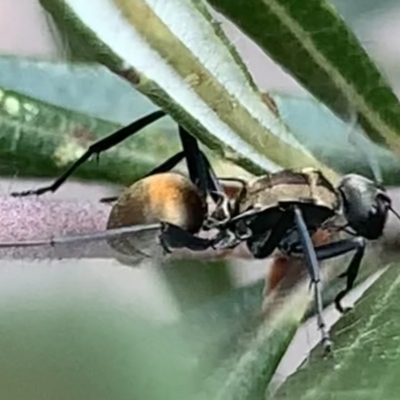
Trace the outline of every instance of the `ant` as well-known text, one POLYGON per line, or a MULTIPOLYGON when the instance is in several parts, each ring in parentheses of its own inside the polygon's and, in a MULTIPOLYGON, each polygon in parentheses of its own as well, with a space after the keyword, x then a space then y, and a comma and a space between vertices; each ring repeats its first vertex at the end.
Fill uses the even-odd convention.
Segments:
MULTIPOLYGON (((343 176, 336 188, 318 170, 312 169, 294 170, 286 169, 273 173, 267 173, 248 182, 232 178, 240 183, 240 188, 234 195, 228 196, 221 183, 222 179, 217 178, 205 154, 200 150, 197 140, 180 125, 179 132, 183 150, 171 157, 128 188, 117 198, 104 199, 104 201, 115 201, 109 216, 106 231, 92 234, 61 237, 55 239, 7 243, 0 243, 0 247, 21 246, 34 246, 106 239, 113 248, 123 253, 130 253, 129 233, 159 230, 160 243, 166 252, 179 248, 185 248, 195 251, 210 249, 233 249, 244 241, 253 257, 261 259, 268 257, 277 249, 287 256, 299 255, 304 257, 314 290, 315 305, 324 348, 329 351, 332 345, 322 317, 322 300, 319 262, 355 251, 354 255, 342 276, 347 279, 346 287, 335 298, 336 308, 342 313, 348 310, 342 307, 341 300, 352 289, 365 252, 366 240, 374 240, 382 236, 389 210, 400 218, 391 205, 391 200, 383 186, 360 175, 350 174, 343 176), (352 237, 314 246, 311 237, 320 229, 339 229, 332 224, 339 217, 346 220, 345 226, 339 227, 352 237), (188 177, 170 171, 183 159, 187 161, 188 177), (200 230, 213 230, 217 231, 210 239, 198 236, 200 230), (216 205, 212 213, 207 205, 208 198, 216 205)), ((165 115, 164 111, 156 111, 96 142, 63 174, 50 185, 36 189, 12 194, 17 197, 55 192, 78 167, 93 155, 97 155, 119 143, 165 115)))

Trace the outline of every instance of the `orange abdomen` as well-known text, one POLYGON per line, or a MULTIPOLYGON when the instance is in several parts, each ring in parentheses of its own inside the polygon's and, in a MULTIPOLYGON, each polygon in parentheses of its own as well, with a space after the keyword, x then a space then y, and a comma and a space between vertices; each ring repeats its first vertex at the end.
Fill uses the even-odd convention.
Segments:
POLYGON ((200 229, 206 214, 206 210, 205 203, 196 187, 185 177, 176 173, 163 173, 147 177, 136 182, 124 191, 113 206, 108 219, 107 228, 111 228, 136 224, 151 223, 162 221, 169 222, 179 226, 190 232, 196 232, 200 229))
MULTIPOLYGON (((163 173, 144 178, 136 182, 122 192, 118 199, 113 205, 107 223, 107 229, 139 224, 148 224, 160 222, 168 222, 178 226, 192 233, 199 232, 206 214, 206 206, 197 188, 185 177, 176 173, 163 173)), ((159 232, 149 231, 123 236, 108 240, 109 245, 120 254, 119 259, 123 254, 129 256, 131 260, 135 259, 139 260, 143 255, 149 256, 157 251, 157 239, 159 232)))

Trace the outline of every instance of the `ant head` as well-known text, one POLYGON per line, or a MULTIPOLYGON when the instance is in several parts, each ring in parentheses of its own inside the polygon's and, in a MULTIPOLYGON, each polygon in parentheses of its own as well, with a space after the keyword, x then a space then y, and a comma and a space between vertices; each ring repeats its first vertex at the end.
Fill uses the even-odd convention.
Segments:
POLYGON ((350 174, 344 176, 339 183, 338 188, 342 198, 343 204, 343 211, 349 225, 357 234, 367 239, 372 240, 379 238, 382 234, 386 223, 389 210, 392 211, 399 219, 399 215, 392 209, 391 200, 383 186, 365 177, 355 174, 350 174))

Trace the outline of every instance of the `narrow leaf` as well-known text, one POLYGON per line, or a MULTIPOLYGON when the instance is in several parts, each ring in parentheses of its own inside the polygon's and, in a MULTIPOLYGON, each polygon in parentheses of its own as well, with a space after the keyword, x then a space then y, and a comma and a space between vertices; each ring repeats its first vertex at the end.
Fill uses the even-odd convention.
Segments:
MULTIPOLYGON (((2 161, 1 169, 2 175, 23 176, 54 176, 59 174, 86 151, 89 145, 97 139, 106 135, 120 126, 113 123, 49 105, 45 103, 14 92, 0 89, 0 118, 1 132, 0 137, 2 161)), ((180 145, 176 134, 157 129, 155 124, 133 140, 127 140, 125 146, 119 146, 103 154, 99 163, 94 159, 84 164, 77 172, 76 176, 125 184, 130 184, 141 177, 162 161, 178 151, 180 145)))
POLYGON ((400 130, 400 105, 397 98, 379 70, 362 47, 352 31, 347 26, 330 2, 323 0, 312 0, 305 3, 294 0, 256 0, 251 2, 244 0, 209 0, 210 4, 232 21, 250 37, 266 52, 302 84, 316 97, 326 104, 337 114, 347 119, 355 112, 367 134, 374 142, 388 145, 399 154, 400 142, 398 138, 400 130))
MULTIPOLYGON (((44 62, 12 57, 0 57, 0 85, 11 90, 2 90, 2 97, 0 101, 0 112, 2 116, 4 165, 0 170, 3 175, 34 176, 57 176, 75 161, 94 141, 111 133, 115 130, 158 109, 147 98, 132 90, 129 84, 119 79, 104 68, 86 65, 73 66, 61 63, 44 62), (104 119, 105 114, 110 121, 104 119), (116 106, 110 108, 110 103, 116 106)), ((164 117, 122 144, 102 154, 99 162, 92 160, 78 169, 73 176, 87 179, 108 181, 127 185, 138 179, 167 158, 181 149, 176 123, 168 117, 164 117)), ((223 175, 239 175, 245 177, 249 176, 245 171, 205 149, 217 172, 223 175)), ((183 164, 178 167, 185 172, 183 164)))
POLYGON ((393 152, 376 144, 364 136, 362 129, 350 122, 346 122, 337 117, 329 108, 311 97, 299 97, 275 93, 271 94, 282 118, 294 133, 298 139, 303 144, 324 163, 342 174, 357 173, 375 179, 376 177, 373 168, 373 161, 378 164, 382 180, 385 185, 396 185, 400 183, 400 161, 398 156, 393 152))
MULTIPOLYGON (((120 79, 106 69, 95 65, 37 61, 29 59, 3 56, 0 60, 0 85, 7 88, 60 107, 86 114, 102 119, 106 116, 108 120, 113 122, 112 127, 128 123, 158 109, 146 97, 133 90, 128 83, 120 79)), ((400 163, 395 154, 371 142, 366 149, 360 148, 354 138, 360 133, 358 128, 343 121, 322 104, 310 97, 297 97, 272 92, 271 97, 275 104, 279 114, 298 140, 327 165, 341 173, 355 172, 372 177, 371 165, 365 153, 368 149, 374 153, 382 173, 383 181, 386 185, 400 183, 400 163)), ((248 176, 242 169, 218 157, 212 152, 207 153, 213 160, 213 165, 224 175, 248 176)), ((171 141, 171 151, 177 148, 176 125, 171 118, 163 118, 153 128, 164 133, 171 141)), ((142 133, 133 140, 145 140, 146 145, 143 149, 149 156, 153 150, 143 135, 148 134, 153 138, 154 133, 142 133)), ((31 153, 31 164, 36 163, 37 158, 31 153)), ((59 131, 54 131, 54 135, 59 137, 59 131)), ((135 155, 131 154, 134 162, 135 155)))
POLYGON ((89 45, 93 60, 99 62, 130 82, 134 87, 168 112, 176 121, 184 126, 208 146, 226 158, 235 162, 254 173, 285 167, 301 167, 306 165, 324 170, 333 180, 337 174, 316 160, 293 136, 272 110, 263 102, 261 95, 248 80, 248 75, 243 72, 243 64, 238 65, 230 50, 214 29, 212 22, 192 4, 181 0, 172 1, 167 3, 123 0, 113 1, 98 0, 87 3, 71 0, 40 1, 50 13, 69 43, 79 43, 87 49, 89 45), (190 24, 190 31, 184 27, 190 24))
POLYGON ((332 331, 335 342, 335 351, 333 356, 326 359, 322 358, 319 348, 314 351, 307 365, 287 380, 273 399, 316 399, 320 400, 336 398, 350 398, 368 400, 380 398, 396 398, 398 391, 398 373, 400 368, 399 345, 399 325, 397 316, 399 311, 400 281, 398 266, 394 264, 382 274, 378 280, 369 288, 355 305, 354 309, 337 323, 332 331))

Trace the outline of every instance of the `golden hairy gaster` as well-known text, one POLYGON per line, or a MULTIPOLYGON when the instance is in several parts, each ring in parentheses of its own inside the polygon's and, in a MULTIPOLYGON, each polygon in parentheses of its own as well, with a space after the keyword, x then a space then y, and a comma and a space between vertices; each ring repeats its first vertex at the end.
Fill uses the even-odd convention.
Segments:
POLYGON ((142 223, 150 223, 162 221, 168 222, 179 226, 192 233, 199 232, 206 214, 206 206, 196 186, 187 178, 177 173, 163 173, 147 177, 135 183, 125 190, 119 197, 117 201, 113 206, 108 219, 107 228, 112 228, 142 223))

